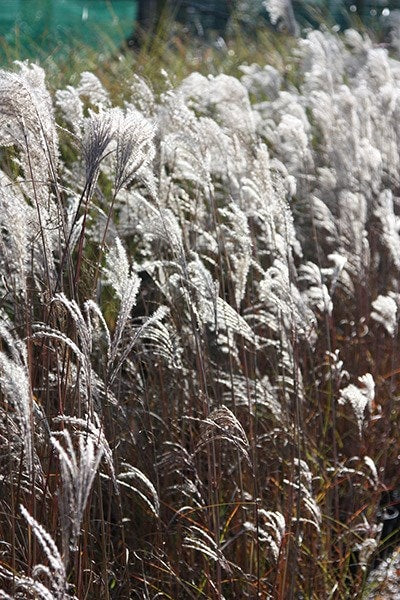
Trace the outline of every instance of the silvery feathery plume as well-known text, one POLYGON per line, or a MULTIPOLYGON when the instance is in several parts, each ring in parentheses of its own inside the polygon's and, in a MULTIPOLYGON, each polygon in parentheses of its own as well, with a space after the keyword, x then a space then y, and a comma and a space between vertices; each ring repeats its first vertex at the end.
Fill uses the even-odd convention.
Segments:
POLYGON ((91 190, 96 183, 101 163, 111 150, 111 143, 113 139, 117 125, 113 111, 105 111, 98 113, 91 112, 89 117, 84 121, 84 135, 82 144, 83 148, 83 156, 85 161, 86 181, 86 187, 91 190))
POLYGON ((70 550, 75 550, 78 539, 80 535, 82 521, 91 489, 102 459, 104 458, 110 470, 115 486, 116 482, 113 464, 112 454, 98 418, 94 422, 89 419, 81 419, 65 416, 56 418, 55 422, 62 422, 75 428, 73 437, 68 429, 52 433, 51 440, 52 445, 58 455, 60 467, 62 485, 59 492, 61 529, 62 535, 64 556, 68 558, 70 550))
POLYGON ((315 317, 313 313, 304 301, 297 287, 291 278, 288 266, 280 260, 276 259, 271 267, 265 272, 265 276, 259 285, 259 294, 261 301, 265 303, 265 309, 270 314, 271 318, 268 325, 275 330, 280 330, 282 321, 284 323, 286 331, 290 332, 293 325, 298 334, 308 336, 315 325, 315 317))
POLYGON ((254 118, 247 90, 238 79, 224 74, 220 74, 214 78, 210 77, 212 101, 211 106, 213 111, 217 116, 215 118, 230 135, 236 135, 241 140, 246 141, 250 141, 254 140, 255 134, 255 125, 254 118))
POLYGON ((110 102, 109 94, 100 81, 97 76, 90 72, 84 71, 81 75, 77 90, 80 96, 88 99, 91 104, 99 109, 109 108, 110 102))
POLYGON ((253 521, 247 521, 242 525, 246 532, 256 536, 256 541, 268 547, 273 557, 274 561, 278 561, 280 552, 280 548, 286 532, 286 525, 285 518, 279 511, 267 511, 262 508, 257 510, 258 523, 257 527, 253 521))
POLYGON ((92 399, 98 394, 101 383, 92 368, 91 359, 91 355, 94 349, 95 342, 94 337, 95 331, 93 325, 93 317, 97 320, 102 328, 106 343, 106 357, 108 360, 110 356, 111 340, 110 333, 100 308, 94 301, 89 300, 84 303, 82 312, 78 305, 74 300, 70 300, 62 293, 56 294, 52 301, 53 303, 63 307, 67 310, 76 328, 77 344, 59 332, 59 337, 57 338, 57 331, 46 328, 41 329, 39 325, 37 330, 34 335, 58 339, 63 342, 73 350, 79 362, 77 368, 77 375, 81 374, 81 382, 85 387, 85 396, 89 407, 92 409, 93 405, 92 399))
MULTIPOLYGON (((81 375, 82 379, 80 383, 85 385, 86 391, 85 395, 90 408, 92 408, 92 396, 97 393, 97 379, 93 377, 91 361, 91 355, 93 348, 93 344, 91 323, 89 317, 90 310, 94 310, 95 303, 86 303, 84 306, 85 315, 74 300, 70 300, 63 294, 56 294, 51 303, 63 306, 68 312, 76 328, 77 340, 75 341, 61 331, 41 323, 34 325, 33 339, 44 338, 60 342, 71 350, 75 357, 76 361, 77 376, 81 375)), ((105 328, 106 335, 108 333, 108 329, 103 319, 102 324, 105 328)), ((97 314, 101 311, 98 309, 97 314)))
MULTIPOLYGON (((128 189, 122 188, 115 200, 115 205, 119 218, 109 222, 109 232, 106 238, 106 242, 107 246, 111 246, 111 239, 115 239, 117 235, 122 239, 135 239, 137 244, 137 255, 146 258, 152 255, 153 251, 150 247, 148 241, 140 233, 141 225, 148 217, 148 210, 145 201, 143 189, 139 190, 135 185, 128 189)), ((103 238, 104 230, 101 235, 103 238)))
POLYGON ((58 139, 56 131, 52 102, 44 82, 44 71, 39 66, 19 63, 20 73, 12 73, 0 70, 0 146, 16 146, 20 151, 19 159, 25 178, 24 187, 27 193, 39 206, 48 208, 49 196, 48 184, 50 180, 54 180, 58 158, 58 139))
POLYGON ((376 145, 375 136, 368 139, 364 133, 363 128, 364 118, 370 113, 360 97, 359 93, 358 97, 351 87, 342 84, 333 97, 334 105, 334 110, 336 117, 331 125, 330 135, 335 135, 335 144, 331 139, 331 159, 337 171, 343 170, 345 175, 341 186, 350 190, 362 192, 366 197, 370 197, 371 192, 378 193, 381 184, 382 170, 382 156, 380 150, 376 145), (351 162, 347 164, 345 157, 346 149, 351 152, 351 162), (365 114, 363 108, 367 109, 365 114))
POLYGON ((193 310, 200 324, 203 328, 206 324, 215 332, 217 343, 224 346, 226 342, 229 342, 234 346, 233 334, 241 336, 253 345, 257 344, 256 336, 247 322, 231 305, 218 295, 218 288, 211 275, 199 258, 189 263, 187 269, 191 293, 191 298, 194 302, 193 310))
POLYGON ((301 93, 294 89, 289 90, 281 90, 274 101, 253 106, 255 110, 260 110, 260 115, 268 118, 268 116, 273 117, 275 123, 278 124, 286 114, 297 119, 301 122, 301 129, 307 134, 309 134, 311 130, 311 125, 306 111, 307 105, 301 93), (266 113, 264 113, 263 108, 265 108, 266 113))
POLYGON ((24 467, 30 479, 33 475, 33 468, 35 460, 34 437, 34 400, 30 383, 27 353, 25 346, 22 342, 14 338, 9 332, 7 326, 8 319, 3 313, 1 316, 0 335, 9 348, 9 353, 0 352, 0 381, 5 400, 8 405, 13 407, 14 417, 10 416, 16 423, 20 438, 16 438, 16 443, 22 441, 22 446, 24 467))
MULTIPOLYGON (((201 151, 200 140, 196 132, 187 128, 184 134, 181 129, 179 132, 172 132, 164 136, 160 144, 161 154, 161 160, 164 167, 171 173, 176 187, 183 187, 187 181, 190 185, 194 185, 199 189, 204 189, 206 192, 210 185, 210 179, 209 168, 210 164, 209 153, 205 157, 201 151)), ((163 177, 164 181, 161 181, 161 199, 165 202, 170 194, 170 185, 171 177, 163 177)))
POLYGON ((309 147, 309 142, 307 134, 302 121, 295 116, 288 114, 284 114, 279 123, 276 133, 277 152, 280 159, 285 161, 285 164, 291 174, 297 174, 302 171, 312 168, 312 156, 309 147))
MULTIPOLYGON (((43 527, 28 512, 22 505, 20 510, 27 523, 32 530, 37 541, 43 550, 49 566, 42 564, 34 565, 31 578, 14 572, 0 565, 0 575, 9 580, 12 580, 17 590, 21 590, 21 593, 29 594, 29 598, 33 593, 36 598, 43 600, 77 600, 77 598, 70 593, 65 564, 65 560, 63 560, 54 540, 43 527)), ((7 598, 8 596, 1 592, 0 597, 7 598)), ((17 598, 21 597, 17 591, 17 598)))
POLYGON ((259 260, 265 255, 279 258, 285 261, 289 250, 293 250, 296 254, 301 255, 301 248, 297 239, 292 216, 287 197, 291 192, 287 189, 292 183, 286 169, 281 170, 281 163, 277 161, 271 161, 267 147, 263 143, 257 149, 249 174, 242 178, 241 185, 241 206, 245 207, 246 216, 252 219, 259 227, 257 238, 257 252, 259 260))
POLYGON ((290 34, 295 36, 299 36, 299 27, 296 21, 291 0, 264 0, 263 4, 269 14, 272 24, 275 25, 282 21, 290 34))
POLYGON ((360 189, 368 196, 379 193, 382 183, 383 168, 384 168, 383 158, 380 149, 376 148, 371 141, 364 137, 357 143, 357 152, 356 156, 360 189))
MULTIPOLYGON (((323 249, 329 251, 337 248, 339 244, 339 234, 337 230, 337 223, 327 203, 323 201, 315 195, 313 195, 308 199, 309 203, 309 210, 312 220, 311 227, 315 228, 318 237, 318 241, 323 249)), ((309 234, 308 239, 304 239, 304 244, 307 248, 312 243, 311 234, 311 230, 306 230, 309 234)))
MULTIPOLYGON (((20 73, 0 72, 0 146, 14 146, 19 156, 13 158, 23 176, 18 180, 18 188, 28 200, 27 215, 30 219, 31 243, 34 253, 34 277, 51 283, 52 276, 55 272, 53 253, 56 251, 57 233, 60 222, 59 214, 49 185, 57 181, 58 141, 51 99, 44 82, 44 72, 40 67, 33 65, 19 64, 20 73)), ((21 195, 21 200, 20 204, 25 205, 21 195)), ((16 234, 22 232, 20 227, 16 234)))
POLYGON ((106 282, 112 287, 121 301, 126 297, 132 298, 129 302, 130 308, 133 306, 140 282, 139 277, 129 263, 126 251, 120 239, 116 238, 114 246, 108 251, 106 265, 103 270, 106 282))
MULTIPOLYGON (((99 415, 95 412, 89 417, 81 418, 65 415, 55 417, 53 421, 55 423, 60 423, 70 425, 74 428, 74 433, 77 438, 84 436, 88 434, 95 440, 97 445, 102 448, 102 459, 107 466, 112 482, 117 490, 116 480, 112 452, 106 437, 99 415)), ((55 431, 55 435, 59 434, 55 431)))
POLYGON ((374 215, 377 219, 379 224, 379 231, 381 243, 384 245, 392 263, 396 270, 400 272, 400 217, 395 214, 393 192, 389 189, 384 189, 379 195, 375 202, 374 215))
POLYGON ((151 117, 154 113, 156 108, 154 94, 147 81, 135 74, 134 73, 130 87, 131 94, 130 103, 127 104, 127 108, 134 106, 138 110, 146 117, 151 117))
POLYGON ((179 334, 171 318, 167 323, 162 322, 159 318, 146 325, 141 337, 141 347, 144 354, 165 359, 165 363, 169 368, 176 369, 182 369, 182 361, 181 357, 183 350, 179 334))
POLYGON ((179 263, 183 263, 185 255, 183 240, 182 230, 176 217, 170 209, 156 209, 152 207, 152 213, 148 223, 147 223, 145 232, 154 239, 161 239, 169 246, 174 256, 179 263))
POLYGON ((201 425, 202 431, 200 440, 196 446, 195 453, 198 452, 210 443, 219 440, 224 441, 234 446, 242 457, 250 464, 250 458, 249 453, 250 445, 243 427, 238 419, 229 408, 223 405, 213 410, 206 419, 201 420, 201 425))
POLYGON ((8 283, 13 280, 13 287, 17 294, 25 295, 26 291, 27 278, 27 274, 29 266, 30 250, 33 242, 32 237, 31 222, 35 222, 35 214, 33 208, 29 206, 20 191, 5 174, 0 171, 0 203, 1 207, 0 216, 0 255, 4 262, 4 268, 9 278, 8 283))
POLYGON ((370 408, 375 396, 375 383, 372 374, 368 373, 358 378, 359 386, 351 384, 342 389, 340 392, 339 404, 349 403, 355 415, 357 423, 359 434, 361 437, 363 423, 365 418, 365 410, 370 408))
POLYGON ((77 343, 61 331, 42 324, 36 324, 34 327, 34 331, 32 335, 32 339, 46 338, 48 340, 54 340, 63 344, 71 350, 77 362, 78 374, 81 368, 84 375, 84 380, 88 383, 91 379, 91 366, 84 352, 82 352, 77 343))
POLYGON ((379 476, 377 466, 373 459, 369 456, 368 455, 364 456, 364 462, 365 464, 368 468, 372 476, 372 483, 375 489, 376 489, 379 483, 379 476))
POLYGON ((184 538, 183 547, 194 550, 201 553, 206 559, 210 559, 220 565, 228 574, 232 574, 232 569, 229 563, 225 557, 221 549, 212 536, 212 535, 205 530, 195 525, 188 528, 188 535, 184 538))
POLYGON ((306 39, 299 39, 299 48, 305 79, 302 89, 304 95, 306 96, 314 91, 322 90, 326 91, 329 95, 333 93, 337 84, 343 83, 344 67, 344 58, 345 54, 343 41, 339 37, 329 33, 316 30, 313 30, 308 33, 306 39))
POLYGON ((377 467, 374 461, 369 456, 365 456, 362 460, 359 456, 353 456, 344 464, 340 463, 335 467, 328 467, 328 471, 332 472, 336 471, 337 475, 342 476, 354 475, 366 481, 368 485, 375 489, 376 489, 379 484, 379 476, 377 467), (356 466, 346 466, 354 464, 356 466))
MULTIPOLYGON (((163 472, 169 476, 173 476, 176 482, 169 490, 174 495, 177 493, 183 497, 185 502, 189 502, 190 506, 203 506, 207 503, 204 497, 204 486, 198 474, 196 457, 180 444, 171 442, 166 442, 164 451, 158 463, 158 465, 163 472)), ((178 510, 184 511, 185 507, 182 507, 178 510)))
POLYGON ((323 269, 323 271, 330 279, 330 283, 329 292, 331 297, 332 297, 337 286, 342 281, 350 290, 351 286, 348 285, 349 279, 348 273, 343 270, 347 262, 347 258, 342 255, 338 253, 330 253, 327 257, 330 262, 333 263, 333 267, 323 269))
POLYGON ((302 295, 307 301, 307 303, 311 308, 316 309, 321 313, 325 312, 329 315, 331 315, 333 309, 333 305, 327 286, 323 281, 321 269, 314 263, 308 261, 304 264, 300 265, 298 272, 298 281, 300 286, 304 286, 302 293, 302 295))
POLYGON ((77 194, 72 194, 68 201, 66 208, 66 228, 69 233, 68 236, 68 244, 70 252, 72 253, 80 238, 84 221, 84 216, 83 214, 78 218, 80 203, 80 195, 76 193, 77 194))
POLYGON ((340 353, 338 349, 333 352, 325 351, 325 359, 324 366, 328 367, 326 372, 324 375, 324 380, 334 382, 338 388, 342 383, 343 383, 349 380, 349 375, 348 371, 344 369, 344 364, 340 357, 340 353))
POLYGON ((379 295, 372 303, 371 319, 381 324, 392 337, 394 336, 397 330, 398 316, 398 304, 395 298, 399 299, 399 294, 392 294, 386 295, 379 295))
POLYGON ((123 461, 120 466, 124 469, 119 474, 117 479, 119 486, 132 490, 150 510, 155 517, 159 517, 160 504, 157 492, 154 486, 141 470, 123 461))
POLYGON ((135 176, 140 176, 146 170, 153 160, 155 155, 155 150, 153 140, 155 132, 155 127, 137 111, 133 109, 124 111, 118 109, 114 109, 114 117, 116 122, 115 179, 115 194, 122 188, 129 185, 135 176))
POLYGON ((260 99, 266 96, 271 100, 275 100, 279 93, 283 80, 281 75, 277 69, 269 65, 262 67, 256 63, 251 65, 241 65, 239 68, 243 75, 241 78, 241 82, 252 95, 254 95, 260 99))
POLYGON ((313 495, 312 484, 312 473, 307 462, 301 459, 295 458, 294 463, 298 470, 300 477, 296 482, 284 479, 284 484, 289 487, 291 487, 296 495, 299 494, 302 508, 301 514, 305 514, 308 516, 304 517, 299 515, 293 517, 292 521, 313 525, 318 532, 320 530, 322 519, 321 511, 317 501, 313 495))
MULTIPOLYGON (((355 111, 356 100, 351 93, 344 94, 343 89, 340 94, 329 94, 325 88, 321 88, 322 84, 318 84, 317 89, 307 96, 307 101, 311 108, 314 120, 322 137, 321 138, 321 151, 327 153, 328 157, 326 161, 327 166, 323 166, 318 169, 318 180, 316 196, 323 199, 330 211, 337 216, 337 196, 338 188, 350 190, 354 192, 360 190, 361 184, 358 178, 361 167, 361 161, 359 127, 360 120, 355 111)), ((362 189, 369 189, 364 184, 362 189)), ((362 173, 369 172, 363 168, 362 173)))
POLYGON ((211 76, 207 78, 197 73, 193 73, 182 82, 178 90, 184 99, 187 106, 194 109, 202 115, 212 117, 230 136, 237 135, 240 140, 254 140, 255 128, 254 119, 247 90, 236 78, 222 74, 215 77, 211 76))
POLYGON ((45 71, 39 66, 35 64, 24 62, 16 62, 20 70, 20 76, 25 79, 31 91, 34 107, 45 142, 45 149, 54 168, 57 166, 58 152, 58 137, 57 133, 52 99, 45 83, 45 71))
POLYGON ((110 103, 109 96, 99 80, 93 73, 83 72, 81 75, 80 81, 76 87, 70 86, 63 90, 56 90, 56 105, 60 110, 65 121, 72 126, 72 129, 75 134, 80 134, 85 120, 84 113, 84 98, 93 106, 100 111, 109 107, 110 103))
MULTIPOLYGON (((232 334, 236 334, 241 336, 252 345, 256 347, 257 345, 257 337, 252 329, 245 319, 227 302, 223 299, 217 296, 216 305, 216 310, 215 314, 216 320, 215 325, 218 336, 225 331, 231 343, 232 341, 232 334)), ((222 335, 222 340, 225 338, 222 335)))
POLYGON ((368 239, 366 230, 367 216, 367 203, 363 194, 355 194, 344 189, 339 195, 338 205, 339 211, 338 230, 343 250, 343 254, 347 259, 345 268, 352 277, 360 278, 367 271, 370 260, 370 252, 368 239))
MULTIPOLYGON (((158 123, 161 134, 161 162, 172 175, 168 178, 164 177, 167 181, 165 187, 168 192, 171 177, 176 185, 182 187, 186 181, 190 182, 192 188, 193 183, 208 196, 211 185, 210 176, 211 163, 209 146, 204 138, 204 134, 200 121, 185 103, 182 94, 177 92, 172 92, 164 98, 162 108, 158 116, 158 123)), ((161 200, 165 203, 164 198, 165 194, 161 188, 160 192, 161 200)))
POLYGON ((235 157, 235 141, 214 119, 207 117, 200 117, 198 120, 198 131, 202 144, 202 152, 203 156, 211 175, 219 177, 228 185, 233 185, 230 181, 230 176, 234 177, 234 173, 242 170, 242 161, 237 157, 235 157))
MULTIPOLYGON (((115 194, 123 187, 128 185, 136 175, 143 175, 154 157, 155 152, 153 143, 154 131, 154 126, 133 108, 124 110, 117 108, 101 110, 98 114, 90 109, 88 118, 84 119, 83 124, 84 135, 82 143, 86 174, 86 187, 90 189, 96 184, 98 174, 102 164, 109 175, 115 177, 115 194)), ((152 186, 152 177, 147 173, 146 179, 148 186, 152 186)))
POLYGON ((199 327, 203 327, 207 324, 210 324, 217 329, 217 315, 216 313, 217 307, 218 287, 214 281, 212 275, 197 255, 194 260, 187 264, 187 270, 189 289, 186 289, 185 297, 198 322, 199 327))
POLYGON ((122 342, 125 331, 131 319, 131 311, 135 304, 141 281, 135 269, 135 265, 130 265, 127 256, 126 251, 118 237, 114 246, 107 255, 106 265, 103 271, 105 281, 112 286, 117 296, 120 300, 120 306, 115 329, 114 334, 110 340, 110 350, 108 359, 109 381, 111 385, 116 376, 133 347, 149 326, 154 325, 163 319, 167 312, 166 307, 160 305, 157 309, 151 316, 144 320, 140 327, 136 330, 131 332, 131 336, 126 345, 122 348, 122 342))
POLYGON ((161 155, 161 162, 164 166, 160 174, 159 201, 161 205, 170 207, 178 214, 194 214, 197 219, 190 219, 187 226, 192 227, 195 220, 202 223, 204 212, 209 218, 209 214, 200 200, 208 200, 214 192, 213 176, 219 177, 227 186, 232 187, 231 180, 239 169, 239 165, 234 156, 234 142, 227 131, 212 118, 204 116, 196 117, 183 102, 181 95, 177 94, 165 103, 165 109, 159 116, 159 127, 163 134, 160 145, 161 155), (183 193, 188 198, 187 206, 182 207, 183 193), (193 193, 197 198, 196 204, 193 201, 193 193))
POLYGON ((279 423, 283 422, 284 416, 278 397, 278 388, 272 384, 268 376, 266 375, 258 379, 252 379, 238 375, 215 372, 215 381, 222 384, 228 391, 223 393, 222 397, 223 401, 227 402, 233 398, 236 406, 242 406, 248 408, 253 415, 259 415, 265 409, 269 410, 279 423))
POLYGON ((247 278, 250 266, 252 254, 252 245, 250 231, 246 215, 235 203, 231 203, 225 208, 218 209, 220 214, 226 222, 221 227, 221 231, 224 235, 225 248, 227 253, 230 257, 232 268, 232 277, 235 287, 235 295, 236 307, 239 308, 246 292, 247 278))
POLYGON ((387 49, 380 47, 373 47, 368 50, 366 63, 362 72, 361 77, 365 77, 368 81, 369 84, 377 93, 381 87, 393 81, 393 74, 387 49))
POLYGON ((78 89, 72 86, 67 86, 66 89, 56 91, 55 100, 56 106, 60 109, 63 119, 71 126, 74 133, 78 135, 81 133, 81 128, 84 118, 84 105, 82 100, 80 97, 78 89))
POLYGON ((110 366, 116 360, 119 348, 121 343, 124 330, 130 317, 131 310, 135 304, 141 281, 135 270, 129 263, 126 251, 118 237, 114 246, 107 254, 106 266, 103 271, 106 282, 111 285, 120 301, 121 302, 114 335, 112 340, 109 361, 110 366))

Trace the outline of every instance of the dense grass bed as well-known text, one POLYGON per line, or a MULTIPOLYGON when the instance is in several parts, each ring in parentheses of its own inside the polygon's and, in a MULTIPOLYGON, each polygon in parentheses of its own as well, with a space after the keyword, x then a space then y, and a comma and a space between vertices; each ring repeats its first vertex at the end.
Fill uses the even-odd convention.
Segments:
POLYGON ((400 253, 399 221, 400 63, 354 30, 341 37, 315 30, 298 41, 265 34, 217 48, 188 47, 178 38, 137 55, 119 53, 96 64, 94 57, 57 69, 47 60, 48 84, 41 66, 20 63, 0 72, 0 340, 0 506, 1 598, 141 598, 289 599, 368 598, 377 582, 368 574, 397 538, 383 539, 376 515, 384 491, 399 487, 399 447, 398 325, 400 253))

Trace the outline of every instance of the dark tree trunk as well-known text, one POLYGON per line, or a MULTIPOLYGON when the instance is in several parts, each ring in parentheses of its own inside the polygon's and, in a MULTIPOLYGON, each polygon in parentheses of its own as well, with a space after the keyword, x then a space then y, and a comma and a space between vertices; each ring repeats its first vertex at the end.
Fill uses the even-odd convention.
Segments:
POLYGON ((138 10, 134 33, 128 41, 128 45, 137 48, 141 47, 158 29, 160 25, 160 19, 167 18, 175 18, 187 24, 197 15, 197 19, 202 22, 202 26, 207 30, 209 28, 218 31, 223 34, 229 17, 232 12, 234 4, 234 0, 138 0, 138 10))
POLYGON ((160 18, 165 11, 167 2, 164 0, 138 0, 138 12, 133 35, 128 40, 128 46, 140 47, 145 41, 148 36, 155 33, 159 24, 160 18))
POLYGON ((365 4, 364 0, 356 0, 355 4, 357 9, 357 14, 360 19, 362 19, 365 15, 364 16, 365 8, 365 4))
POLYGON ((137 25, 141 29, 146 32, 154 31, 158 16, 159 0, 139 0, 138 10, 137 25))

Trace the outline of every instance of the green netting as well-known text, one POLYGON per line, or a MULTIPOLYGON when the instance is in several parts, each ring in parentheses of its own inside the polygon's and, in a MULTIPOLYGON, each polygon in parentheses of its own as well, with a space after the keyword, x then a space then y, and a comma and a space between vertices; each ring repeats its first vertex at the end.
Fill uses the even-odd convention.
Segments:
POLYGON ((105 43, 109 46, 119 46, 132 32, 137 9, 137 0, 0 0, 1 5, 0 14, 0 39, 10 45, 20 47, 22 55, 28 55, 36 50, 49 51, 66 49, 78 41, 101 50, 105 43))
MULTIPOLYGON (((100 52, 104 48, 109 49, 121 46, 124 41, 131 36, 137 13, 138 0, 0 0, 0 58, 11 49, 16 48, 16 54, 20 59, 50 54, 67 56, 70 50, 80 44, 91 46, 100 52)), ((265 22, 259 18, 267 16, 263 0, 169 0, 170 6, 177 17, 198 33, 202 30, 213 29, 223 32, 229 15, 229 6, 235 6, 244 26, 250 27, 255 23, 265 22)), ((324 17, 328 25, 339 23, 342 29, 351 25, 352 21, 349 17, 356 6, 357 0, 292 0, 296 18, 301 26, 318 26, 320 16, 324 17)), ((400 0, 358 0, 358 14, 368 27, 377 28, 382 25, 381 16, 383 10, 400 8, 400 0)))

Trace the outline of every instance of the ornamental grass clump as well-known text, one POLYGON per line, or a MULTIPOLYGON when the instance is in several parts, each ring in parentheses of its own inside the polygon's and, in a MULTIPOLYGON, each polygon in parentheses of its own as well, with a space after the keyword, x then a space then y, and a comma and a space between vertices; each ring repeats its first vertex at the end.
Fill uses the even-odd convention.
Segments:
POLYGON ((375 516, 382 492, 399 486, 398 328, 400 249, 400 63, 353 30, 341 38, 315 30, 296 43, 290 65, 297 73, 290 80, 272 66, 243 65, 241 77, 192 75, 158 93, 136 75, 124 87, 118 107, 97 77, 84 72, 77 84, 50 95, 40 66, 18 63, 12 72, 0 71, 0 339, 1 598, 280 598, 361 598, 368 590, 368 570, 379 559, 380 529, 375 516))

